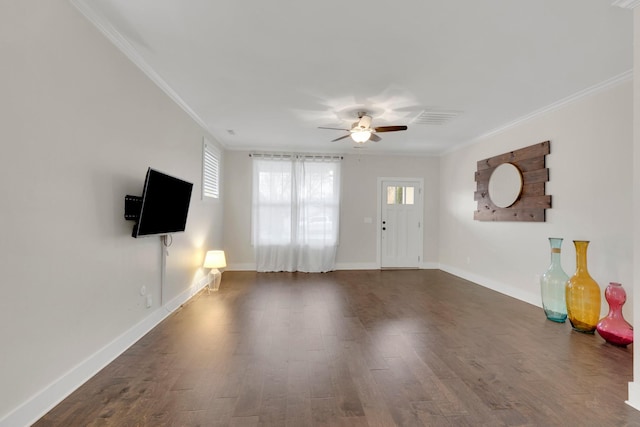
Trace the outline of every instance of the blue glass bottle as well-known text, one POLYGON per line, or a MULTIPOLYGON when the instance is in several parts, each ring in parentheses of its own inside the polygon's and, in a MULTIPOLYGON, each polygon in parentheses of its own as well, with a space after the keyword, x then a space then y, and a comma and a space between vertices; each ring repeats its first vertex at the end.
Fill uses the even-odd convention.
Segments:
POLYGON ((570 277, 562 270, 561 261, 561 252, 562 238, 549 238, 549 242, 551 247, 551 263, 549 267, 541 277, 540 282, 543 308, 547 318, 555 322, 564 323, 567 317, 567 311, 565 291, 565 286, 570 277))

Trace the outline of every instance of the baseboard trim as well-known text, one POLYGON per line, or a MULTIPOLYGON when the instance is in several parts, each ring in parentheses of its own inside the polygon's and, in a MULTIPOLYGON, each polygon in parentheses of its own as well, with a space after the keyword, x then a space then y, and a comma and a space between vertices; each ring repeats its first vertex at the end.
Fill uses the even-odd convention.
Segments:
POLYGON ((225 271, 256 271, 256 264, 254 263, 233 263, 228 265, 225 269, 225 271))
MULTIPOLYGON (((158 308, 141 321, 52 383, 0 420, 0 427, 29 426, 35 422, 98 372, 110 363, 167 317, 195 295, 209 282, 206 275, 196 280, 193 284, 163 306, 158 308)), ((436 263, 421 263, 419 269, 439 269, 448 273, 533 305, 541 307, 540 295, 523 291, 512 286, 450 266, 436 263)), ((336 270, 378 270, 379 266, 375 263, 340 263, 336 265, 336 270)), ((629 399, 626 403, 635 408, 640 410, 640 386, 636 383, 629 383, 629 399)), ((248 263, 231 265, 226 270, 235 271, 255 271, 255 265, 248 263)))
MULTIPOLYGON (((334 270, 379 270, 380 268, 377 263, 369 262, 363 262, 359 263, 337 263, 334 270)), ((256 266, 252 263, 237 263, 235 264, 229 264, 225 269, 225 271, 256 271, 256 266)), ((437 262, 421 262, 417 268, 420 269, 439 269, 440 267, 437 262)))
POLYGON ((640 384, 636 382, 628 382, 628 399, 625 403, 637 410, 640 410, 640 384))
POLYGON ((440 269, 440 267, 438 263, 432 262, 423 262, 421 263, 420 264, 419 269, 440 269))
MULTIPOLYGON (((380 267, 375 263, 337 263, 334 270, 376 270, 380 267)), ((225 269, 225 271, 256 271, 256 265, 253 263, 237 263, 235 264, 229 264, 225 269)))
POLYGON ((196 294, 208 283, 208 277, 204 276, 196 281, 184 291, 163 306, 156 309, 145 318, 135 325, 40 391, 0 420, 0 427, 30 426, 120 355, 172 313, 196 294))
POLYGON ((501 293, 538 307, 542 307, 540 294, 528 292, 504 283, 468 272, 458 268, 443 264, 439 264, 439 269, 456 276, 501 293))
POLYGON ((375 263, 369 263, 365 262, 363 263, 336 263, 335 270, 378 270, 379 266, 375 263))
POLYGON ((210 278, 208 274, 206 274, 197 280, 189 287, 174 298, 165 304, 164 308, 167 313, 167 315, 173 312, 190 299, 195 295, 204 287, 210 282, 210 278))

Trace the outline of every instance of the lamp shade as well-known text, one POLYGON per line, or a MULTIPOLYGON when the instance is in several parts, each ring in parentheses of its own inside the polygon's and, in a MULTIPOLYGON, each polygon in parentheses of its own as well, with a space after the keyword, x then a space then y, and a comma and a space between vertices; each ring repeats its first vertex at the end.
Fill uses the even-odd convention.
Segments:
POLYGON ((204 263, 203 268, 223 268, 227 266, 226 261, 225 254, 223 250, 213 250, 207 252, 204 263))

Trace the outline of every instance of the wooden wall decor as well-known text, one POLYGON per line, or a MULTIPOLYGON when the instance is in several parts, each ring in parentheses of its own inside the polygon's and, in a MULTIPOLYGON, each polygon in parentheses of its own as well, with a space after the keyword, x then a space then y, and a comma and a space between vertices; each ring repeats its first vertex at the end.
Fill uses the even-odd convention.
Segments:
POLYGON ((537 144, 482 160, 477 162, 477 169, 475 176, 477 187, 474 197, 478 204, 477 209, 474 213, 474 219, 481 221, 520 221, 545 222, 545 209, 551 208, 551 196, 545 194, 545 184, 549 179, 549 171, 545 164, 546 155, 550 153, 550 140, 537 144), (489 182, 491 175, 495 168, 504 163, 510 163, 517 167, 522 176, 522 190, 516 201, 510 207, 502 208, 495 205, 489 197, 489 182))

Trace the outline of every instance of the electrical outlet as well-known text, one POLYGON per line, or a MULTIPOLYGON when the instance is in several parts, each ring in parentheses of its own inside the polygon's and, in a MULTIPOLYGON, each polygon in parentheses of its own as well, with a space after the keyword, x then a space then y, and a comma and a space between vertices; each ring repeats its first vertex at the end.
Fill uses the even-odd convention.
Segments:
POLYGON ((140 295, 142 296, 146 295, 147 289, 146 291, 146 286, 143 285, 140 289, 140 295))
POLYGON ((146 308, 150 308, 152 305, 152 297, 151 295, 147 295, 146 300, 146 308))

